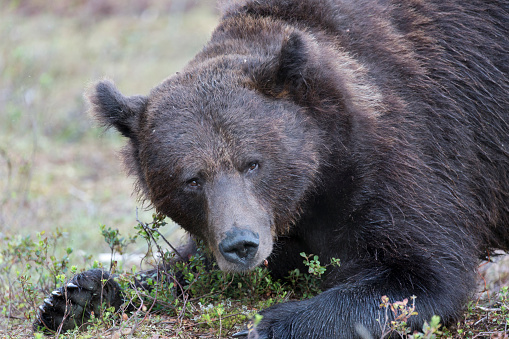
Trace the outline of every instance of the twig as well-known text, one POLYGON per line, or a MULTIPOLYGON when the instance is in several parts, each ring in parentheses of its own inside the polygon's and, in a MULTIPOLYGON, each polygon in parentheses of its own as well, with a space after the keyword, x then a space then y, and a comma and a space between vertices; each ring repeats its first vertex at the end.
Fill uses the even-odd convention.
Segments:
POLYGON ((492 312, 497 312, 501 311, 501 308, 488 308, 480 306, 477 306, 477 308, 483 310, 481 311, 492 312))
MULTIPOLYGON (((140 305, 136 311, 137 312, 133 312, 133 315, 128 319, 131 320, 135 315, 135 314, 139 313, 142 309, 144 305, 143 299, 139 294, 137 290, 135 290, 137 295, 140 300, 140 305)), ((135 322, 130 332, 131 336, 134 332, 134 331, 143 320, 139 322, 135 322)))
MULTIPOLYGON (((164 236, 160 231, 154 228, 150 228, 148 223, 141 222, 138 218, 138 211, 136 208, 136 219, 139 224, 141 224, 145 231, 148 229, 153 232, 157 232, 171 249, 179 256, 181 260, 185 261, 185 259, 178 251, 164 236)), ((150 233, 150 235, 154 242, 156 242, 152 235, 150 233)))
POLYGON ((24 318, 18 317, 11 315, 0 315, 3 317, 9 319, 23 320, 27 320, 24 318))
POLYGON ((474 339, 480 337, 485 337, 489 335, 498 334, 502 332, 498 331, 491 331, 489 332, 481 332, 475 335, 472 339, 474 339))
POLYGON ((473 324, 473 326, 475 326, 482 322, 489 319, 488 318, 487 316, 485 317, 484 317, 480 319, 473 324))
POLYGON ((156 295, 154 298, 154 300, 151 305, 149 309, 146 311, 144 316, 142 320, 138 322, 136 322, 131 330, 130 334, 132 335, 137 327, 146 320, 157 300, 157 295, 158 289, 156 289, 156 295))

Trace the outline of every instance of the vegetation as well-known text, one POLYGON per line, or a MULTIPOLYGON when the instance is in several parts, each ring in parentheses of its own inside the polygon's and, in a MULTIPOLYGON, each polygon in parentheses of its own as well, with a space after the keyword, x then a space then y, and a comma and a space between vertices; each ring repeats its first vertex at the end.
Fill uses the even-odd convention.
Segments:
MULTIPOLYGON (((329 266, 341 264, 336 261, 325 263, 312 254, 301 253, 308 272, 291 271, 286 282, 275 281, 265 269, 259 268, 248 274, 234 275, 211 269, 205 249, 186 264, 175 265, 182 273, 182 279, 173 279, 174 272, 165 272, 165 283, 154 280, 152 292, 130 289, 132 278, 162 259, 172 260, 171 244, 177 244, 183 234, 174 223, 157 215, 150 223, 133 221, 148 220, 154 211, 142 209, 137 216, 137 204, 131 195, 133 179, 126 178, 119 161, 114 155, 124 142, 120 136, 96 128, 87 116, 83 92, 90 82, 105 76, 113 78, 125 94, 147 93, 152 86, 179 69, 200 49, 217 21, 215 1, 167 0, 122 1, 6 0, 0 4, 0 338, 34 338, 31 325, 45 296, 77 272, 100 266, 121 273, 119 280, 136 306, 132 313, 117 313, 107 309, 93 317, 88 329, 60 335, 68 338, 124 337, 155 338, 226 337, 243 328, 247 319, 257 322, 256 311, 290 299, 308 298, 319 292, 320 279, 329 266)), ((398 333, 406 338, 507 338, 509 315, 509 293, 506 287, 468 305, 464 318, 455 329, 442 329, 435 318, 420 334, 409 333, 404 324, 419 308, 419 299, 392 303, 382 298, 380 312, 394 313, 397 322, 381 323, 382 331, 398 333)), ((509 275, 507 265, 485 272, 489 284, 509 275)))
MULTIPOLYGON (((200 246, 200 251, 187 262, 179 262, 161 274, 162 280, 146 278, 152 288, 149 292, 131 287, 135 276, 141 278, 135 266, 117 279, 126 292, 128 302, 135 305, 135 310, 131 313, 116 312, 112 309, 105 309, 102 314, 94 316, 86 332, 80 334, 76 331, 72 336, 86 337, 118 331, 122 334, 143 332, 142 328, 168 324, 160 330, 170 336, 186 337, 195 332, 222 337, 240 330, 248 319, 255 319, 256 311, 291 298, 310 297, 320 292, 317 286, 327 267, 321 266, 317 257, 302 253, 304 263, 309 269, 309 273, 302 273, 296 270, 291 273, 290 285, 273 280, 265 268, 258 268, 246 274, 225 273, 218 270, 214 263, 209 263, 207 250, 200 246), (300 295, 294 294, 295 286, 299 286, 300 295)), ((69 247, 64 256, 58 259, 52 252, 64 238, 60 231, 50 235, 40 232, 37 239, 23 238, 4 238, 7 246, 1 253, 2 261, 2 276, 17 276, 12 280, 7 281, 9 295, 0 300, 4 306, 1 314, 11 323, 6 325, 18 329, 24 334, 35 317, 44 297, 41 290, 46 294, 63 283, 79 270, 74 266, 69 267, 69 256, 73 252, 69 247)), ((175 253, 161 248, 157 241, 164 238, 157 229, 166 224, 164 217, 155 214, 152 223, 138 223, 136 235, 148 242, 147 258, 157 255, 167 261, 172 261, 175 253)), ((105 241, 115 251, 125 251, 132 241, 127 241, 116 231, 100 226, 105 241)), ((86 269, 102 267, 99 262, 88 262, 86 269)), ((111 268, 117 268, 117 263, 113 262, 111 268)), ((336 259, 331 264, 340 265, 336 259)))
MULTIPOLYGON (((294 299, 309 298, 319 293, 320 280, 330 265, 341 265, 335 258, 327 265, 321 264, 318 257, 312 254, 300 253, 308 272, 290 271, 286 281, 274 280, 266 269, 261 267, 244 274, 221 273, 209 259, 210 255, 204 247, 200 245, 198 253, 186 262, 177 262, 165 271, 160 273, 161 279, 145 277, 151 287, 150 291, 132 288, 133 277, 142 278, 135 265, 127 272, 121 271, 118 280, 126 294, 127 302, 136 306, 130 312, 105 308, 102 313, 93 316, 87 327, 64 334, 55 332, 55 336, 82 338, 134 335, 138 337, 153 338, 155 334, 164 337, 187 338, 197 335, 208 337, 227 337, 240 330, 248 323, 257 321, 256 312, 274 304, 294 299)), ((99 267, 104 268, 101 263, 89 260, 81 269, 68 265, 74 250, 67 248, 62 256, 55 256, 55 249, 64 246, 65 236, 60 230, 50 233, 40 232, 34 240, 28 236, 4 237, 5 248, 0 252, 1 264, 0 278, 7 291, 0 297, 2 325, 11 337, 27 337, 31 335, 31 325, 46 294, 65 283, 68 278, 82 270, 99 267)), ((418 300, 414 297, 402 301, 390 302, 386 296, 381 297, 379 324, 383 333, 410 339, 495 337, 506 338, 509 324, 509 289, 505 286, 496 297, 492 295, 491 306, 469 305, 464 319, 453 329, 441 328, 440 319, 436 317, 419 332, 413 333, 406 326, 408 319, 418 313, 418 300), (395 319, 389 322, 382 319, 395 319)), ((117 231, 101 226, 96 230, 102 232, 104 240, 113 251, 126 251, 137 238, 147 242, 145 260, 161 258, 168 262, 175 261, 175 252, 163 249, 159 243, 168 242, 158 229, 166 225, 165 217, 155 214, 151 223, 138 222, 136 236, 124 237, 117 231)), ((112 260, 111 269, 118 269, 118 262, 112 260)), ((43 335, 36 332, 35 337, 43 335)))

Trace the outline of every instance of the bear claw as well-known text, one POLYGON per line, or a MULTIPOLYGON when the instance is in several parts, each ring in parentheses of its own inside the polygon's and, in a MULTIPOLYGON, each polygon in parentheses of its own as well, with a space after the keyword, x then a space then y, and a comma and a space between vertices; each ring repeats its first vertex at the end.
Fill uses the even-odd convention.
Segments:
POLYGON ((45 298, 47 299, 44 299, 44 303, 50 305, 50 306, 54 306, 50 299, 49 298, 45 298))
POLYGON ((51 294, 55 296, 59 296, 58 297, 62 296, 62 292, 59 290, 54 290, 51 294))
POLYGON ((245 329, 247 330, 243 330, 236 333, 232 335, 232 337, 237 338, 247 337, 249 333, 249 330, 245 329))
POLYGON ((73 283, 69 283, 65 286, 68 288, 77 288, 79 287, 75 284, 73 283))

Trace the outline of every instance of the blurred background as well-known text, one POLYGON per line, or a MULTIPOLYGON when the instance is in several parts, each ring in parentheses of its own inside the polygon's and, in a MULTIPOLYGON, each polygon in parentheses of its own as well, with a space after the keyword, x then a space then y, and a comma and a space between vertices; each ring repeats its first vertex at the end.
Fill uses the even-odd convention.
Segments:
MULTIPOLYGON (((82 94, 88 85, 106 76, 113 80, 125 95, 148 94, 150 89, 181 68, 206 42, 218 19, 215 1, 191 0, 0 0, 0 242, 29 235, 34 236, 42 231, 51 232, 58 228, 63 234, 65 245, 74 248, 71 262, 76 264, 83 258, 109 252, 109 248, 101 235, 99 226, 103 224, 125 235, 134 233, 137 207, 142 221, 150 222, 153 211, 145 211, 133 193, 133 178, 126 178, 118 153, 125 141, 116 133, 97 128, 86 112, 87 108, 82 94)), ((178 243, 183 233, 174 225, 168 225, 163 230, 171 242, 178 243)))

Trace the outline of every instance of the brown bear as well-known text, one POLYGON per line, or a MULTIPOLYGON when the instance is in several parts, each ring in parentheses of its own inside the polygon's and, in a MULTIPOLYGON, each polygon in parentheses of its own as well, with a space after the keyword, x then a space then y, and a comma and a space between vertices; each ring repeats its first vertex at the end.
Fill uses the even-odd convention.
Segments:
MULTIPOLYGON (((266 261, 275 277, 284 277, 288 271, 303 264, 299 252, 315 253, 324 261, 339 257, 342 266, 327 270, 323 293, 307 300, 276 305, 261 312, 263 318, 255 330, 238 334, 258 338, 356 338, 362 335, 380 336, 379 303, 384 294, 394 301, 415 295, 418 315, 410 318, 410 327, 417 329, 435 314, 447 325, 456 321, 473 290, 478 260, 493 248, 509 249, 509 1, 419 0, 243 0, 224 5, 221 21, 204 49, 180 72, 166 79, 146 96, 123 96, 110 81, 100 81, 89 94, 94 115, 105 125, 114 127, 129 140, 123 156, 142 193, 162 213, 172 218, 193 236, 205 241, 222 271, 247 271, 266 261)), ((65 315, 64 330, 84 321, 99 299, 101 271, 89 271, 75 277, 64 287, 54 291, 41 307, 37 324, 57 328, 65 315), (64 315, 66 301, 72 305, 64 315)), ((117 285, 111 280, 102 298, 118 306, 122 299, 117 285)))

